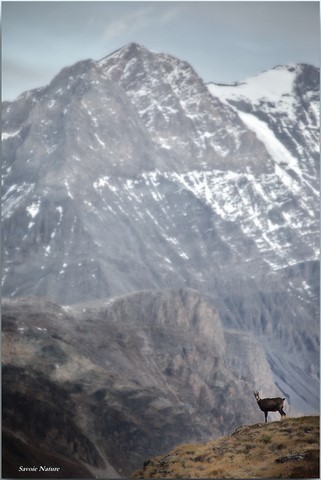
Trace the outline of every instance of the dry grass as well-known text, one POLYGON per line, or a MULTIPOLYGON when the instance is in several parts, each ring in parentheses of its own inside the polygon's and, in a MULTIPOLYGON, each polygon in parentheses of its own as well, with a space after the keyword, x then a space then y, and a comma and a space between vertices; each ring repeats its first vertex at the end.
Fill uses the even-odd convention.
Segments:
POLYGON ((314 415, 309 417, 288 418, 275 422, 239 427, 233 434, 205 444, 191 445, 182 445, 166 455, 156 457, 145 463, 144 468, 136 472, 132 477, 137 478, 277 478, 319 478, 319 417, 314 415))

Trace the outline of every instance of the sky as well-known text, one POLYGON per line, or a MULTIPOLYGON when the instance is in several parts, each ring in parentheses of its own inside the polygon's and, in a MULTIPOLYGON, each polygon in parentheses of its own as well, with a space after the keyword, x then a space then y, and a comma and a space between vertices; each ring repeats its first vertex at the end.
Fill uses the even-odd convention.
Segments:
POLYGON ((189 62, 205 82, 229 83, 241 80, 277 65, 302 62, 320 66, 320 14, 318 1, 267 1, 207 1, 203 2, 183 1, 97 1, 55 1, 51 2, 45 1, 30 2, 2 1, 2 100, 13 100, 24 91, 46 85, 64 67, 88 58, 98 60, 130 42, 137 42, 154 51, 171 54, 189 62))

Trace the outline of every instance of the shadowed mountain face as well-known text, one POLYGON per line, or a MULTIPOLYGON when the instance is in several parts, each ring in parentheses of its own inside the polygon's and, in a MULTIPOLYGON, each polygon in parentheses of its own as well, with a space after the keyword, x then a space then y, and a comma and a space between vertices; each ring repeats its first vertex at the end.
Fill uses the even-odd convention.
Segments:
MULTIPOLYGON (((250 373, 254 389, 265 389, 265 381, 256 369, 252 354, 268 360, 278 387, 292 406, 304 413, 315 412, 319 407, 319 107, 319 69, 306 65, 280 66, 233 86, 205 85, 190 65, 169 55, 154 53, 136 44, 130 44, 97 62, 88 60, 64 69, 44 88, 27 92, 3 107, 3 248, 2 294, 13 299, 28 295, 45 296, 64 306, 100 300, 115 302, 127 324, 113 322, 113 328, 126 338, 121 341, 145 346, 131 326, 131 317, 143 319, 145 326, 159 317, 162 293, 149 293, 148 318, 145 313, 145 300, 139 304, 140 293, 127 301, 127 295, 138 291, 188 288, 197 290, 218 313, 224 329, 225 349, 237 350, 241 363, 227 354, 219 369, 233 376, 239 390, 241 379, 250 373)), ((221 430, 222 401, 215 414, 215 423, 199 386, 198 400, 204 410, 197 424, 173 419, 176 431, 186 430, 197 438, 221 430)), ((189 381, 179 373, 180 360, 168 359, 159 367, 172 372, 184 394, 189 381)), ((64 332, 74 316, 86 325, 86 319, 79 310, 64 321, 65 310, 55 316, 56 327, 64 332)), ((168 305, 166 329, 178 321, 168 305)), ((89 448, 87 462, 99 462, 100 453, 89 448)), ((149 378, 151 365, 142 361, 138 368, 149 378)), ((116 358, 108 361, 120 369, 124 357, 115 353, 116 358)), ((194 355, 192 336, 187 342, 192 350, 183 354, 194 355)), ((129 400, 121 399, 122 411, 127 411, 129 400)), ((106 349, 102 347, 96 351, 95 363, 106 349)), ((95 328, 89 335, 96 337, 101 330, 95 328)), ((162 338, 158 338, 149 348, 155 349, 162 338)), ((181 333, 179 328, 173 337, 179 342, 181 333)), ((214 342, 210 326, 206 334, 214 342)), ((112 460, 119 470, 127 468, 112 460)), ((205 328, 206 314, 199 323, 205 328)), ((136 432, 128 428, 132 439, 136 432)), ((130 450, 136 452, 135 440, 130 450)))
POLYGON ((77 477, 82 470, 109 477, 128 475, 148 458, 188 440, 202 441, 230 431, 240 423, 258 420, 261 416, 250 393, 260 381, 265 385, 266 390, 276 392, 271 370, 264 354, 253 336, 235 332, 225 332, 217 312, 198 292, 190 290, 144 292, 123 297, 110 302, 95 302, 65 307, 35 298, 3 301, 3 424, 6 434, 4 445, 10 454, 4 474, 13 476, 25 444, 30 451, 31 459, 23 466, 28 466, 43 453, 50 452, 49 465, 53 466, 72 458, 73 466, 62 466, 77 477), (12 444, 18 442, 17 446, 12 450, 12 444))
POLYGON ((43 447, 34 447, 29 444, 22 441, 12 433, 8 433, 4 427, 2 434, 2 471, 6 478, 92 478, 92 474, 89 470, 79 463, 66 458, 65 455, 60 455, 54 454, 43 447))

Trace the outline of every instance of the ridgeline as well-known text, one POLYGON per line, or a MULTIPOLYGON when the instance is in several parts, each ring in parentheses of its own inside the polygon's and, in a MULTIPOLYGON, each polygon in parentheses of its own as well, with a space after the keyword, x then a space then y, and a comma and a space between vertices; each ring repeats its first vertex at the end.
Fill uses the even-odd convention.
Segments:
POLYGON ((246 425, 238 427, 232 434, 204 444, 188 444, 180 446, 165 455, 156 457, 144 463, 144 468, 134 473, 133 478, 286 478, 319 478, 319 416, 306 416, 295 418, 289 418, 265 424, 246 425))

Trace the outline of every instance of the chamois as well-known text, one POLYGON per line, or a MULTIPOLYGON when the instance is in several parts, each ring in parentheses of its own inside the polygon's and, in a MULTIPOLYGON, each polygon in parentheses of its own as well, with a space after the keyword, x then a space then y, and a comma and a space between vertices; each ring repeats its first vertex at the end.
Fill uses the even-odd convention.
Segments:
POLYGON ((285 398, 278 397, 276 398, 267 398, 261 399, 258 391, 254 392, 253 392, 258 405, 260 409, 264 412, 265 418, 265 423, 267 423, 267 420, 268 412, 274 412, 278 411, 280 413, 281 417, 286 416, 286 414, 283 409, 284 405, 285 398))

